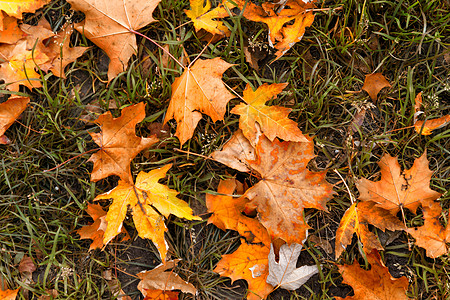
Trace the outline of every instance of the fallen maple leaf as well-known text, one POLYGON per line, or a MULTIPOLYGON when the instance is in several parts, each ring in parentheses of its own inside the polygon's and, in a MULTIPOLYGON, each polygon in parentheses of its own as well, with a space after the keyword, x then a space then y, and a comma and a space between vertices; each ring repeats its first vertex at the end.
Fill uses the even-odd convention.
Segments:
MULTIPOLYGON (((75 231, 80 235, 80 239, 92 239, 93 241, 90 246, 89 251, 99 248, 102 248, 104 245, 103 241, 105 229, 107 228, 106 213, 100 205, 92 204, 89 203, 85 211, 91 216, 94 221, 91 225, 85 226, 75 231)), ((122 227, 120 232, 126 234, 122 241, 130 239, 130 237, 128 233, 124 227, 122 227)))
POLYGON ((201 220, 201 218, 192 215, 192 211, 187 203, 175 196, 179 193, 157 182, 166 176, 166 173, 170 168, 172 164, 153 170, 148 173, 142 171, 138 174, 135 185, 120 179, 117 187, 106 193, 97 196, 94 200, 97 201, 103 199, 113 199, 113 202, 109 208, 106 218, 107 224, 103 239, 105 245, 121 231, 123 221, 130 206, 138 235, 142 238, 147 238, 153 241, 160 253, 162 261, 165 262, 167 250, 167 244, 164 238, 164 233, 167 229, 164 222, 164 218, 172 214, 178 217, 190 220, 201 220))
POLYGON ((226 88, 221 79, 224 72, 233 65, 218 58, 205 60, 199 59, 191 66, 187 67, 181 77, 176 78, 172 86, 172 91, 171 100, 164 120, 164 124, 174 117, 177 123, 176 137, 178 137, 182 146, 191 137, 199 121, 202 117, 202 113, 207 114, 215 122, 223 119, 226 109, 227 103, 234 97, 226 88))
POLYGON ((154 10, 161 0, 142 1, 128 0, 68 0, 74 10, 82 11, 86 17, 83 22, 75 26, 75 29, 84 34, 90 40, 99 47, 104 50, 110 59, 108 74, 108 81, 110 81, 120 73, 127 69, 129 58, 136 52, 137 47, 135 34, 132 32, 140 29, 148 24, 156 21, 152 16, 154 10))
POLYGON ((258 136, 257 131, 256 124, 258 124, 262 133, 271 141, 278 137, 286 141, 305 142, 309 141, 302 133, 295 122, 288 118, 291 109, 279 106, 266 106, 265 103, 278 94, 287 86, 287 83, 279 84, 263 84, 254 92, 248 84, 243 94, 243 99, 246 103, 241 103, 232 109, 231 113, 240 115, 239 126, 243 134, 250 142, 252 146, 256 146, 258 136))
POLYGON ((442 210, 441 206, 438 203, 434 202, 429 206, 424 206, 423 211, 424 221, 424 225, 420 227, 408 228, 407 232, 411 234, 416 240, 415 244, 420 247, 424 248, 428 257, 435 258, 448 253, 449 249, 447 245, 450 241, 450 227, 448 224, 445 228, 441 225, 439 220, 442 210))
POLYGON ((19 85, 23 85, 31 89, 40 87, 42 86, 40 81, 41 77, 35 70, 36 66, 46 63, 49 59, 45 53, 43 53, 37 49, 34 51, 28 51, 26 45, 26 40, 22 39, 14 45, 0 45, 0 53, 2 54, 0 57, 0 79, 3 79, 7 85, 6 86, 7 89, 13 91, 19 91, 19 85))
POLYGON ((238 249, 233 253, 224 255, 217 265, 214 271, 222 276, 230 277, 233 282, 240 279, 245 279, 248 283, 249 292, 246 298, 252 300, 261 299, 265 299, 268 294, 273 291, 273 286, 266 282, 269 273, 268 262, 268 257, 270 250, 268 246, 263 244, 248 244, 243 240, 238 249))
POLYGON ((141 103, 124 108, 120 117, 114 119, 109 111, 99 116, 95 121, 102 129, 102 133, 90 133, 95 143, 100 146, 100 150, 92 155, 88 161, 94 162, 94 166, 91 175, 91 181, 97 181, 112 175, 118 175, 124 182, 133 183, 130 167, 130 163, 136 155, 158 141, 155 136, 148 138, 143 138, 135 136, 135 126, 145 118, 145 103, 141 103))
POLYGON ((305 283, 309 278, 318 273, 318 267, 314 265, 312 266, 303 266, 296 268, 297 261, 303 246, 295 243, 290 245, 284 244, 280 247, 279 254, 279 262, 276 262, 275 257, 274 249, 272 244, 268 258, 269 266, 269 274, 266 282, 274 286, 289 290, 296 290, 305 283))
POLYGON ((359 199, 363 201, 371 201, 376 202, 379 207, 389 210, 392 215, 396 215, 401 209, 408 209, 412 212, 415 213, 419 205, 427 206, 431 202, 442 195, 438 192, 430 189, 430 180, 433 173, 428 167, 428 163, 426 151, 421 157, 415 160, 411 169, 402 172, 397 159, 386 154, 381 158, 379 163, 381 174, 381 180, 375 182, 362 178, 357 181, 356 185, 360 193, 359 199))
POLYGON ((146 298, 144 299, 157 299, 166 300, 173 299, 168 297, 158 298, 152 298, 153 290, 157 290, 164 291, 168 295, 172 294, 166 290, 181 290, 182 292, 189 293, 196 295, 197 291, 195 287, 191 284, 187 282, 180 278, 177 274, 172 271, 167 270, 174 268, 180 259, 175 260, 167 261, 164 265, 162 264, 149 271, 144 271, 135 275, 141 280, 137 287, 146 298))
POLYGON ((158 290, 152 289, 154 290, 146 289, 145 292, 145 296, 144 300, 177 300, 179 299, 178 294, 179 296, 179 292, 170 291, 158 290))
POLYGON ((8 290, 0 290, 0 299, 5 300, 15 300, 18 292, 19 291, 19 287, 18 289, 12 290, 6 289, 8 290))
POLYGON ((263 6, 258 6, 248 1, 242 0, 235 0, 240 10, 244 10, 242 15, 249 20, 257 22, 262 22, 266 23, 269 29, 269 41, 270 45, 278 50, 276 54, 278 59, 292 47, 295 43, 301 39, 305 31, 305 28, 311 25, 314 19, 312 11, 315 5, 311 2, 306 3, 301 0, 294 0, 282 1, 283 4, 266 2, 261 5, 263 6), (289 25, 285 24, 295 19, 294 24, 289 25))
POLYGON ((381 73, 374 73, 372 74, 366 75, 364 83, 362 90, 366 91, 369 95, 372 100, 372 101, 376 102, 378 94, 383 88, 387 87, 391 87, 391 85, 381 73))
MULTIPOLYGON (((359 299, 372 300, 393 300, 391 299, 407 300, 408 298, 405 293, 408 288, 408 279, 404 276, 397 278, 393 278, 390 274, 388 268, 384 266, 378 251, 374 250, 371 253, 367 254, 367 259, 371 266, 370 270, 361 269, 356 259, 352 265, 337 266, 343 278, 343 283, 351 285, 354 291, 355 296, 347 296, 345 300, 359 299)), ((335 296, 337 300, 345 298, 335 296)))
POLYGON ((268 246, 271 244, 271 240, 266 230, 256 219, 250 218, 242 214, 248 201, 245 197, 236 197, 230 196, 236 188, 236 182, 234 178, 220 181, 217 192, 226 195, 218 195, 206 194, 206 204, 208 211, 212 213, 208 220, 208 223, 212 223, 222 230, 232 229, 239 232, 239 234, 245 238, 248 243, 262 243, 268 246))
MULTIPOLYGON (((16 43, 21 39, 26 37, 26 33, 21 30, 18 25, 17 20, 16 18, 8 16, 6 13, 0 10, 0 17, 1 19, 3 15, 3 30, 0 30, 0 43, 14 44, 16 43)), ((0 20, 0 24, 1 26, 1 22, 0 20)))
MULTIPOLYGON (((256 160, 244 162, 251 171, 258 174, 261 179, 258 183, 246 191, 244 196, 250 200, 249 205, 256 207, 259 219, 269 233, 272 238, 281 238, 289 244, 296 243, 301 244, 306 237, 306 232, 309 228, 304 219, 303 208, 313 208, 326 210, 326 203, 334 194, 332 185, 325 181, 326 172, 311 172, 306 168, 309 161, 314 157, 314 144, 311 138, 307 137, 308 142, 281 142, 276 138, 272 143, 262 135, 255 150, 256 160)), ((234 138, 242 143, 237 144, 232 140, 223 147, 223 155, 213 154, 216 160, 230 166, 242 163, 242 158, 234 158, 232 153, 241 152, 247 153, 251 147, 249 141, 242 137, 234 138), (227 158, 221 161, 220 157, 227 158), (233 149, 237 147, 239 150, 233 149)), ((234 136, 243 135, 238 130, 234 136)))
POLYGON ((378 240, 375 234, 370 231, 368 225, 371 224, 384 231, 387 229, 392 231, 397 230, 404 230, 406 229, 403 223, 395 216, 388 211, 377 206, 375 202, 367 201, 366 202, 354 203, 345 213, 341 220, 339 227, 336 232, 335 253, 335 257, 338 258, 350 243, 355 232, 363 245, 366 253, 370 253, 372 249, 383 250, 382 246, 378 240))
POLYGON ((450 122, 450 115, 447 115, 440 118, 431 119, 424 121, 417 121, 414 125, 415 131, 420 134, 425 135, 431 135, 433 130, 443 127, 449 124, 450 122))
POLYGON ((9 144, 10 141, 4 134, 6 131, 14 122, 26 108, 31 98, 20 96, 13 95, 8 98, 8 100, 0 104, 0 144, 9 144))
MULTIPOLYGON (((51 0, 24 0, 16 1, 6 0, 2 0, 0 3, 0 11, 3 11, 10 16, 19 19, 21 19, 23 13, 25 12, 32 13, 46 4, 51 0)), ((2 13, 0 13, 0 31, 4 29, 4 17, 2 13)))
POLYGON ((228 11, 234 6, 226 0, 221 4, 217 7, 210 11, 211 7, 211 3, 210 0, 206 0, 206 4, 204 0, 190 0, 191 10, 185 10, 186 15, 193 21, 194 26, 197 31, 203 29, 213 34, 225 36, 229 36, 230 31, 221 21, 213 20, 230 16, 228 11))
POLYGON ((42 18, 37 25, 33 25, 25 24, 20 25, 20 29, 27 34, 26 38, 27 44, 26 49, 31 50, 36 47, 40 51, 44 53, 47 52, 44 50, 46 47, 43 42, 47 39, 51 37, 55 36, 55 34, 52 30, 50 23, 44 18, 42 18))

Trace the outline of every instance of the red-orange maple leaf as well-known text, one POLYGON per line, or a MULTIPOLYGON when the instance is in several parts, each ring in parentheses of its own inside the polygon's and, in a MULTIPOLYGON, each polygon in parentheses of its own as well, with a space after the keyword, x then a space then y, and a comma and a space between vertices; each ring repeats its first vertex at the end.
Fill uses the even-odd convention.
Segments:
POLYGON ((371 201, 376 202, 378 206, 390 211, 394 215, 403 208, 409 209, 414 214, 420 205, 427 206, 442 195, 438 192, 430 189, 430 180, 433 173, 428 166, 426 151, 421 157, 415 160, 411 169, 401 172, 401 168, 396 158, 386 154, 381 158, 379 163, 381 174, 381 180, 373 182, 364 178, 358 180, 357 187, 360 193, 359 199, 363 201, 371 201))
MULTIPOLYGON (((359 263, 355 260, 352 265, 337 266, 343 278, 343 283, 351 285, 353 287, 355 295, 346 297, 345 300, 355 300, 359 299, 372 300, 393 300, 391 299, 407 300, 406 292, 409 283, 407 277, 393 278, 390 274, 388 268, 384 265, 379 254, 375 249, 371 253, 367 254, 368 261, 371 265, 371 269, 366 271, 366 270, 360 268, 359 263)), ((340 297, 334 297, 337 299, 345 299, 340 297)))
POLYGON ((221 79, 224 72, 233 65, 218 58, 205 60, 199 59, 191 67, 187 67, 181 77, 176 78, 172 86, 172 91, 171 100, 164 120, 164 124, 173 118, 177 121, 177 129, 175 135, 179 138, 181 145, 191 138, 198 123, 202 117, 202 113, 207 114, 215 122, 223 119, 226 109, 227 103, 234 97, 226 88, 221 79))
POLYGON ((28 97, 18 96, 12 95, 7 101, 0 104, 0 144, 9 144, 10 141, 4 134, 6 131, 14 122, 26 108, 30 100, 28 97))
POLYGON ((92 155, 89 160, 94 163, 93 170, 91 174, 91 181, 97 181, 112 175, 117 175, 123 180, 129 183, 133 183, 130 167, 130 163, 135 156, 140 152, 158 141, 155 135, 149 138, 143 138, 135 136, 135 126, 145 118, 145 106, 143 102, 135 105, 124 108, 121 116, 117 118, 113 118, 110 112, 100 115, 95 121, 102 129, 102 133, 90 133, 95 143, 100 146, 100 150, 92 155))
MULTIPOLYGON (((244 196, 250 200, 249 206, 256 207, 260 221, 268 231, 272 238, 281 238, 289 244, 295 243, 302 244, 306 236, 306 230, 310 227, 306 224, 303 214, 303 208, 313 208, 326 210, 326 203, 333 195, 332 185, 325 181, 326 172, 312 172, 307 169, 308 162, 314 157, 314 143, 310 137, 307 142, 281 142, 275 139, 272 143, 262 135, 255 150, 256 159, 252 161, 246 161, 242 158, 236 158, 229 154, 230 159, 217 159, 217 155, 213 156, 219 161, 227 165, 240 164, 257 174, 261 179, 258 183, 246 191, 244 196)), ((225 153, 236 152, 234 147, 238 147, 240 152, 249 152, 252 148, 248 140, 242 137, 234 139, 241 141, 241 144, 231 143, 224 146, 221 152, 225 153)), ((234 136, 243 135, 239 130, 234 136)), ((218 155, 224 157, 228 156, 218 155)))

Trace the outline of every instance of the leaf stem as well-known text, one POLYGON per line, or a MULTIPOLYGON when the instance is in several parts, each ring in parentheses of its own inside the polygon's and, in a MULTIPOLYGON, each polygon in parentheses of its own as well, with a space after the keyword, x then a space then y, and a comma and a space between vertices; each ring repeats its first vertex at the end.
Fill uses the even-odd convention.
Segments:
POLYGON ((92 149, 78 155, 69 159, 54 167, 50 169, 45 170, 42 172, 49 172, 54 170, 58 168, 72 160, 77 158, 85 154, 95 151, 102 149, 100 148, 94 148, 96 149, 92 149))

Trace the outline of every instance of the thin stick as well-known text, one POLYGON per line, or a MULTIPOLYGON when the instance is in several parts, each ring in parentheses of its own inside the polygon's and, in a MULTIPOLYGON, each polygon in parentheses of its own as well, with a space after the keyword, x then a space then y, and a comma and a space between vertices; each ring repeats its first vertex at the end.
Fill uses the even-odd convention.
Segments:
POLYGON ((334 172, 340 177, 346 188, 350 197, 351 203, 354 204, 355 202, 355 201, 351 192, 343 177, 341 175, 335 168, 334 171, 334 172))
POLYGON ((209 159, 213 160, 212 158, 199 154, 188 151, 183 150, 181 149, 173 148, 173 150, 179 152, 184 153, 190 155, 192 155, 204 158, 205 159, 209 159))
POLYGON ((92 149, 69 159, 58 165, 53 168, 42 171, 45 172, 49 172, 54 170, 58 168, 72 160, 77 158, 85 154, 95 151, 102 149, 100 148, 95 148, 97 149, 92 149))

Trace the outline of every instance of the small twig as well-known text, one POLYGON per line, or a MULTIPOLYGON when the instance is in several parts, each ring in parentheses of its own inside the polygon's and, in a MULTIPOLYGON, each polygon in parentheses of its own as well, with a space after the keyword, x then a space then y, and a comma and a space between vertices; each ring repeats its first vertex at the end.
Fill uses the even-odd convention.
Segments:
POLYGON ((69 159, 58 165, 53 168, 42 171, 45 173, 45 172, 49 172, 54 170, 58 168, 72 160, 77 158, 88 153, 99 150, 102 148, 95 148, 97 149, 92 149, 69 159))
POLYGON ((355 202, 354 198, 349 188, 344 179, 339 172, 335 169, 334 168, 334 172, 340 177, 346 188, 350 197, 351 203, 354 204, 355 202))
POLYGON ((173 148, 173 150, 179 152, 184 153, 190 155, 198 156, 203 158, 205 159, 209 159, 213 160, 212 158, 199 154, 188 151, 182 150, 183 149, 173 148))

